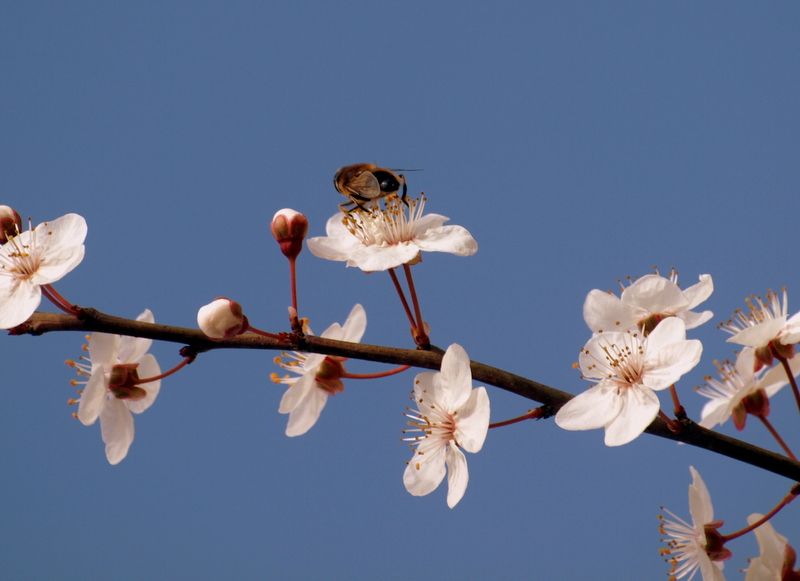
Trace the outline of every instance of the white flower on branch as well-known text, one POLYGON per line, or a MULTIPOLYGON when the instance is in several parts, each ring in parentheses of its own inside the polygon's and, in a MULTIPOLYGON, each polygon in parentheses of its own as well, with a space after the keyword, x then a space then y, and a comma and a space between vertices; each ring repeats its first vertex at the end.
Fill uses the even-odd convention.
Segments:
POLYGON ((775 352, 786 359, 792 359, 795 353, 794 343, 800 342, 800 312, 789 318, 787 292, 783 288, 782 297, 770 290, 766 295, 766 300, 754 296, 746 300, 748 307, 746 312, 739 308, 730 320, 719 327, 733 336, 726 341, 755 348, 755 371, 759 370, 762 366, 772 366, 775 352))
POLYGON ((327 237, 310 238, 307 243, 310 251, 318 257, 336 261, 346 261, 346 266, 356 266, 367 272, 387 270, 404 264, 417 262, 421 251, 434 252, 446 252, 461 256, 469 256, 477 252, 478 244, 466 229, 457 225, 442 225, 450 219, 437 214, 423 215, 425 197, 418 199, 410 200, 407 208, 398 198, 387 199, 384 209, 372 205, 368 211, 355 210, 348 213, 338 213, 329 219, 326 226, 327 237))
POLYGON ((31 229, 9 238, 7 242, 0 247, 0 328, 5 329, 11 328, 25 322, 41 303, 41 286, 56 282, 77 266, 83 260, 85 249, 83 243, 87 233, 87 226, 84 218, 76 214, 68 214, 50 222, 44 222, 31 229))
POLYGON ((475 454, 482 448, 488 431, 490 415, 490 402, 484 386, 473 389, 469 357, 461 345, 453 344, 447 350, 442 360, 441 372, 424 372, 416 375, 413 397, 418 409, 409 411, 406 416, 410 418, 409 424, 415 427, 403 433, 422 432, 421 436, 403 438, 416 447, 413 457, 406 467, 403 479, 407 491, 415 496, 424 496, 436 489, 443 479, 447 467, 448 481, 447 505, 452 509, 464 495, 469 479, 466 457, 460 448, 475 454))
MULTIPOLYGON (((81 395, 77 417, 85 425, 90 425, 100 418, 102 440, 106 445, 106 455, 110 464, 115 465, 125 458, 134 438, 134 424, 131 412, 140 414, 151 406, 160 391, 160 379, 139 385, 137 380, 160 376, 161 370, 154 356, 147 352, 152 344, 152 339, 138 338, 100 333, 93 333, 89 342, 90 377, 81 395)), ((147 308, 136 320, 141 322, 154 323, 153 313, 147 308)))
MULTIPOLYGON (((748 568, 745 581, 788 581, 793 578, 791 569, 794 564, 793 560, 788 566, 787 577, 783 576, 785 564, 787 560, 787 547, 793 556, 794 551, 788 546, 787 539, 776 532, 771 522, 766 522, 753 530, 757 540, 760 551, 760 556, 752 559, 748 568)), ((748 524, 752 525, 762 519, 764 515, 752 514, 747 519, 748 524)))
MULTIPOLYGON (((276 358, 276 363, 297 375, 280 377, 276 374, 272 374, 272 380, 277 383, 289 384, 290 386, 281 399, 279 413, 290 414, 285 435, 292 437, 304 434, 315 424, 327 402, 329 396, 344 391, 344 385, 340 377, 344 370, 343 362, 346 358, 313 353, 284 353, 283 356, 290 358, 290 362, 284 362, 280 357, 276 358)), ((364 334, 367 322, 365 311, 361 304, 355 304, 343 326, 335 323, 322 333, 322 338, 358 343, 364 334)))
POLYGON ((605 442, 609 447, 625 444, 639 436, 655 418, 660 408, 658 397, 654 392, 668 388, 698 363, 702 352, 701 341, 685 339, 685 323, 680 319, 673 317, 664 320, 644 340, 638 332, 611 332, 598 334, 591 338, 581 352, 579 360, 584 379, 599 380, 597 384, 568 402, 557 412, 555 420, 560 427, 569 430, 584 430, 605 428, 605 442))
POLYGON ((583 307, 584 319, 592 332, 611 331, 621 331, 637 328, 648 333, 664 318, 674 316, 683 320, 687 329, 692 329, 709 320, 714 314, 710 311, 697 312, 691 311, 710 296, 713 291, 713 281, 709 274, 700 275, 700 282, 682 291, 677 283, 677 273, 673 272, 668 279, 656 274, 643 276, 624 289, 620 297, 595 289, 588 294, 583 307))
POLYGON ((672 519, 659 515, 661 534, 672 537, 661 541, 668 543, 668 548, 661 550, 662 556, 667 556, 666 561, 671 564, 669 580, 677 580, 689 575, 688 581, 693 579, 699 568, 703 581, 724 581, 722 561, 731 558, 731 552, 722 545, 721 535, 716 531, 723 521, 713 521, 713 508, 709 492, 698 472, 690 466, 693 481, 689 488, 689 506, 692 524, 688 523, 663 507, 661 507, 672 519))

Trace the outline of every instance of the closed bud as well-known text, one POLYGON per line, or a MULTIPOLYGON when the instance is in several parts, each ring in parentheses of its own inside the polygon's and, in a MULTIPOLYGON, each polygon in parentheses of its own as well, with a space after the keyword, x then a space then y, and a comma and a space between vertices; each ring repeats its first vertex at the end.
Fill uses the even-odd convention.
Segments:
POLYGON ((9 238, 16 236, 20 233, 22 226, 20 215, 12 208, 4 205, 0 205, 0 244, 5 244, 9 238))
POLYGON ((244 315, 240 304, 227 298, 221 297, 216 299, 211 303, 200 308, 197 317, 198 325, 205 335, 212 339, 221 340, 238 335, 246 331, 249 326, 248 320, 244 315))
POLYGON ((271 224, 271 231, 274 237, 279 244, 282 252, 286 257, 292 260, 298 256, 302 249, 302 243, 308 231, 308 220, 303 214, 291 209, 285 208, 277 212, 274 217, 271 224))

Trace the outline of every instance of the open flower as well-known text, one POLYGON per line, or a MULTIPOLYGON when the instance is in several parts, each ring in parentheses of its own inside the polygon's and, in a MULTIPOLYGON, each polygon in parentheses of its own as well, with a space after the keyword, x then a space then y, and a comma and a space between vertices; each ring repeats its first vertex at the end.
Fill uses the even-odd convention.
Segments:
POLYGON ((782 298, 771 290, 766 293, 766 300, 754 296, 746 300, 748 307, 747 312, 737 309, 732 318, 719 327, 733 336, 726 341, 755 348, 755 371, 759 370, 762 366, 772 366, 774 353, 791 360, 794 355, 794 344, 800 341, 800 312, 789 318, 787 294, 783 288, 782 298))
POLYGON ((9 238, 7 242, 0 247, 0 328, 5 329, 11 328, 26 321, 41 303, 41 286, 58 281, 82 261, 85 250, 83 243, 87 233, 87 227, 84 218, 76 214, 68 214, 50 222, 44 222, 29 230, 9 238))
MULTIPOLYGON (((285 364, 280 357, 276 358, 276 363, 297 375, 280 377, 276 374, 272 374, 272 380, 277 383, 290 384, 289 388, 282 397, 279 408, 279 413, 290 414, 285 435, 292 437, 304 434, 315 424, 327 402, 328 397, 344 390, 344 386, 340 376, 345 372, 343 363, 345 358, 312 353, 302 353, 296 352, 291 354, 285 353, 283 355, 293 360, 285 364)), ((322 333, 321 338, 352 342, 359 342, 364 334, 367 322, 365 310, 360 304, 355 304, 343 326, 335 323, 322 333)))
MULTIPOLYGON (((77 417, 85 425, 90 425, 100 418, 102 440, 106 445, 106 455, 110 464, 115 465, 125 458, 134 438, 134 426, 132 413, 141 413, 151 406, 160 391, 160 380, 139 384, 139 380, 154 377, 162 374, 154 355, 147 353, 153 340, 95 332, 91 335, 89 346, 91 375, 81 395, 77 417)), ((143 322, 154 323, 153 313, 147 309, 136 319, 143 322)))
POLYGON ((661 507, 672 519, 659 515, 661 534, 672 537, 661 541, 668 543, 668 548, 661 550, 661 554, 668 557, 666 561, 671 564, 669 580, 677 580, 689 575, 688 581, 693 579, 699 568, 703 581, 724 581, 722 561, 728 559, 732 556, 731 552, 723 546, 721 535, 716 531, 724 522, 713 520, 713 508, 708 490, 698 472, 690 466, 693 481, 689 488, 689 507, 692 520, 691 525, 671 512, 661 507))
POLYGON ((469 357, 461 345, 453 344, 447 350, 442 360, 441 372, 422 372, 415 377, 414 398, 418 408, 405 415, 411 419, 408 424, 416 427, 403 432, 422 432, 423 435, 408 438, 416 448, 413 457, 406 467, 403 479, 407 491, 415 496, 424 496, 436 489, 445 476, 445 465, 448 473, 448 486, 447 503, 450 508, 454 507, 464 495, 469 479, 466 457, 460 448, 476 454, 482 447, 488 431, 490 412, 490 402, 484 386, 473 389, 469 357))
MULTIPOLYGON (((784 577, 784 566, 788 564, 788 574, 794 573, 792 569, 794 565, 794 550, 788 546, 786 538, 776 532, 772 524, 768 521, 758 527, 754 530, 760 550, 760 556, 750 560, 745 581, 787 581, 793 578, 788 576, 784 577), (787 563, 790 557, 792 562, 787 563)), ((764 517, 759 514, 752 514, 747 519, 749 526, 757 522, 764 517)))
POLYGON ((468 256, 477 252, 478 244, 465 228, 455 225, 442 225, 450 219, 436 214, 423 215, 425 197, 418 199, 410 200, 407 208, 398 198, 387 199, 385 210, 371 205, 368 211, 360 210, 336 214, 329 219, 326 226, 327 237, 310 238, 307 243, 311 252, 318 257, 336 261, 346 261, 346 266, 356 266, 367 272, 387 270, 403 264, 417 262, 421 251, 447 252, 461 256, 468 256))
POLYGON ((709 274, 700 275, 700 282, 682 291, 677 283, 677 273, 673 272, 668 279, 656 274, 643 276, 624 289, 619 298, 612 294, 595 289, 588 294, 583 309, 585 321, 593 332, 634 329, 638 328, 648 334, 663 318, 675 316, 683 320, 687 329, 692 329, 709 320, 714 314, 710 311, 697 312, 691 311, 710 296, 713 291, 713 281, 709 274))
POLYGON ((568 402, 558 411, 555 420, 560 427, 569 430, 585 430, 605 427, 605 445, 612 446, 625 444, 638 437, 657 415, 661 405, 654 391, 668 388, 698 363, 702 352, 700 340, 686 340, 684 321, 673 317, 664 320, 643 340, 638 332, 609 332, 595 335, 582 350, 579 360, 584 379, 599 380, 597 384, 568 402))
POLYGON ((748 411, 769 414, 769 399, 779 391, 788 381, 783 369, 773 368, 777 373, 764 374, 754 371, 755 350, 747 346, 739 355, 735 364, 726 361, 721 364, 716 363, 720 380, 706 376, 706 383, 696 391, 709 400, 702 409, 700 425, 707 428, 711 428, 726 421, 733 415, 735 426, 740 430, 744 428, 748 411))

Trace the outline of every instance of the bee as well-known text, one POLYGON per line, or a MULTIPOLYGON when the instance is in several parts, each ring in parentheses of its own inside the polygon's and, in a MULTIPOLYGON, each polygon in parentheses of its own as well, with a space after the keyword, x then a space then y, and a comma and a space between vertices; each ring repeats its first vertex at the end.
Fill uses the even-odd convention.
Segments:
POLYGON ((402 194, 400 198, 404 204, 408 205, 407 196, 407 185, 404 175, 395 173, 391 170, 379 167, 374 164, 364 163, 342 167, 336 172, 333 179, 335 189, 350 200, 339 205, 340 210, 345 213, 353 212, 357 207, 366 210, 365 203, 378 200, 391 195, 397 195, 402 185, 402 194), (353 208, 345 208, 352 204, 353 208))

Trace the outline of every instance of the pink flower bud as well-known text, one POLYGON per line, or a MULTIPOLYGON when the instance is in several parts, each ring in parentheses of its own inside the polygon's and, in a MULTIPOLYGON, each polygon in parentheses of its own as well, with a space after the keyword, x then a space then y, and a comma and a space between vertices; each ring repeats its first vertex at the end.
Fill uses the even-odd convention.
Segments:
POLYGON ((308 231, 308 220, 304 215, 291 209, 285 208, 277 212, 273 218, 271 225, 271 230, 274 237, 280 245, 281 251, 286 257, 292 260, 298 256, 302 249, 302 243, 308 231))
POLYGON ((8 240, 10 238, 19 234, 22 228, 22 224, 20 216, 13 208, 4 205, 0 205, 0 244, 5 244, 8 240))
POLYGON ((249 326, 248 319, 243 314, 241 304, 223 297, 216 299, 211 303, 200 308, 197 317, 199 327, 209 338, 217 340, 226 339, 240 334, 246 331, 249 326))

